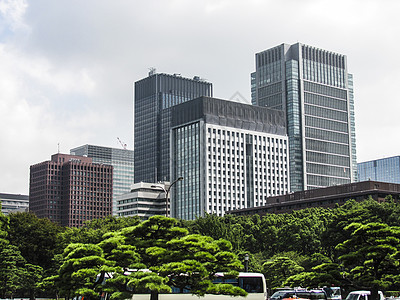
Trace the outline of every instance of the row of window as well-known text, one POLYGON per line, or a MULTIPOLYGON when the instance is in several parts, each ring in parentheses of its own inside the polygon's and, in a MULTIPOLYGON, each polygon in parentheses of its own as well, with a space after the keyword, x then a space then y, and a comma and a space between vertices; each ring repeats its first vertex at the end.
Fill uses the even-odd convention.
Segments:
POLYGON ((260 87, 258 90, 258 97, 261 98, 274 94, 281 93, 282 91, 282 83, 280 82, 276 83, 274 83, 266 86, 260 87))
POLYGON ((321 118, 309 116, 305 116, 305 125, 311 127, 312 127, 329 130, 334 131, 347 133, 348 131, 348 124, 343 122, 336 121, 323 119, 321 118))
POLYGON ((347 90, 343 89, 336 88, 311 82, 307 81, 304 81, 304 88, 305 92, 309 92, 323 95, 341 99, 347 100, 347 90))
POLYGON ((305 92, 304 95, 304 102, 306 103, 328 108, 335 109, 343 111, 347 111, 347 101, 345 100, 331 97, 305 92))
POLYGON ((350 178, 346 178, 332 177, 317 175, 308 174, 307 177, 307 187, 309 188, 324 187, 328 186, 341 185, 350 183, 350 178))
POLYGON ((303 76, 305 80, 315 81, 324 84, 335 86, 342 88, 346 87, 345 75, 346 73, 344 69, 339 68, 329 65, 304 59, 303 62, 303 76))
POLYGON ((306 115, 309 115, 326 119, 329 119, 343 122, 347 122, 348 120, 348 116, 347 112, 339 111, 316 106, 305 104, 304 107, 304 111, 306 115))
POLYGON ((332 166, 315 164, 311 163, 307 163, 306 166, 307 173, 317 174, 321 175, 339 177, 346 178, 350 178, 351 174, 350 173, 350 168, 344 167, 332 166))
POLYGON ((320 152, 327 153, 342 155, 349 156, 349 146, 347 145, 340 144, 322 141, 307 139, 306 140, 306 150, 316 151, 320 152))
POLYGON ((316 139, 334 142, 345 144, 349 144, 349 137, 347 133, 343 133, 332 131, 324 130, 316 128, 306 127, 305 130, 305 136, 308 138, 316 139))
POLYGON ((339 166, 350 167, 350 158, 347 156, 342 156, 325 153, 321 153, 306 151, 306 160, 310 162, 314 162, 324 164, 335 165, 339 166))

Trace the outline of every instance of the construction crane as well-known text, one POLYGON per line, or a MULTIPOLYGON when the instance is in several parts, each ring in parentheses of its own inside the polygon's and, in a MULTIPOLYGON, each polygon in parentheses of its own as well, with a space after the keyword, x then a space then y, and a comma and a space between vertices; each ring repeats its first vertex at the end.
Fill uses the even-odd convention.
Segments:
POLYGON ((127 144, 123 143, 119 138, 118 136, 117 139, 125 151, 127 147, 127 144))

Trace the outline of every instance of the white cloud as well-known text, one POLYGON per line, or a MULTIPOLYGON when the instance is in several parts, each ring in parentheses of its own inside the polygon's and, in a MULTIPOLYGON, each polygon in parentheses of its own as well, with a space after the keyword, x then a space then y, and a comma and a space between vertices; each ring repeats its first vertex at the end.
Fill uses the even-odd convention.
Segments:
MULTIPOLYGON (((24 53, 10 45, 0 43, 0 119, 3 124, 0 128, 0 139, 2 147, 0 149, 0 161, 4 179, 0 181, 0 191, 7 192, 27 193, 29 180, 28 175, 29 165, 48 159, 57 151, 57 143, 64 141, 68 144, 77 143, 82 137, 91 138, 90 128, 96 128, 101 121, 101 115, 89 110, 88 105, 79 105, 83 109, 72 112, 67 109, 70 104, 77 100, 73 99, 76 95, 90 97, 94 90, 95 84, 88 71, 84 69, 59 69, 43 57, 35 57, 28 53, 24 53), (56 108, 61 108, 59 112, 56 108)), ((67 153, 70 149, 65 149, 67 153)))
POLYGON ((0 13, 5 23, 9 26, 11 30, 16 31, 16 30, 27 29, 27 27, 24 21, 24 15, 28 6, 25 0, 0 0, 0 13))

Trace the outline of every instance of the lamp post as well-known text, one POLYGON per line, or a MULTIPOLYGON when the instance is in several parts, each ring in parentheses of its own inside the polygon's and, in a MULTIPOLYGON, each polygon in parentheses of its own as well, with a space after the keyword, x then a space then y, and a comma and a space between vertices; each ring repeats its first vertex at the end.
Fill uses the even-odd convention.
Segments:
POLYGON ((172 186, 179 181, 182 181, 183 179, 183 177, 178 177, 176 180, 171 183, 167 189, 166 190, 164 186, 157 185, 153 185, 150 187, 155 188, 160 188, 165 192, 166 206, 166 217, 169 217, 169 197, 168 199, 169 192, 172 186))
POLYGON ((248 272, 248 267, 249 259, 249 255, 250 254, 246 253, 244 258, 245 260, 245 272, 248 272))

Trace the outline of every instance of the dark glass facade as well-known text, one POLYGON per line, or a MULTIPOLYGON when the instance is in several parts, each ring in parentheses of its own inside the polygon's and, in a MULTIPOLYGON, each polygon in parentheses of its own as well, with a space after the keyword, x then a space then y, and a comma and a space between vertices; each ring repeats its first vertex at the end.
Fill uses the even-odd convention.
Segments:
POLYGON ((284 44, 256 54, 256 72, 251 74, 252 90, 252 104, 284 111, 286 116, 289 141, 290 180, 291 191, 298 191, 334 185, 349 183, 356 180, 356 173, 355 123, 354 114, 353 81, 352 75, 348 74, 346 56, 298 43, 293 45, 284 44))
POLYGON ((170 148, 171 107, 201 96, 212 96, 212 84, 204 81, 197 77, 192 79, 184 78, 179 75, 159 74, 151 72, 148 77, 136 82, 135 81, 134 104, 134 172, 135 182, 150 182, 169 181, 170 148))

